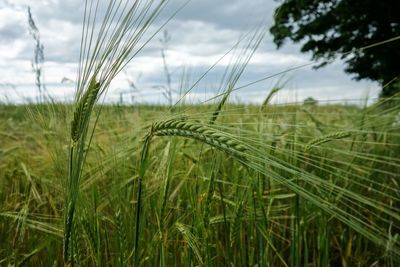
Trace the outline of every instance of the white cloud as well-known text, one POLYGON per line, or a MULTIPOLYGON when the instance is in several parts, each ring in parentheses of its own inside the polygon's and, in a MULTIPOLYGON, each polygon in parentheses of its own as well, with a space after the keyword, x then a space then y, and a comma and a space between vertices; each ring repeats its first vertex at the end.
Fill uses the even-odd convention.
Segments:
MULTIPOLYGON (((64 1, 60 0, 4 0, 0 5, 0 74, 0 83, 13 83, 24 97, 34 98, 36 93, 34 82, 34 75, 31 70, 31 61, 33 57, 34 43, 27 30, 27 5, 31 5, 33 17, 40 31, 45 50, 46 62, 44 66, 45 79, 49 91, 62 99, 70 98, 73 93, 73 86, 61 84, 61 78, 66 77, 75 79, 80 46, 81 24, 84 2, 77 0, 64 1)), ((191 67, 193 82, 237 42, 240 36, 257 26, 262 20, 272 21, 272 13, 277 4, 273 1, 257 0, 244 1, 240 0, 205 0, 203 1, 193 1, 172 20, 166 27, 171 37, 166 55, 167 63, 173 77, 173 87, 178 88, 181 67, 191 67)), ((375 83, 360 83, 352 81, 343 71, 343 64, 339 62, 317 71, 312 71, 309 67, 285 74, 290 81, 289 85, 296 93, 296 97, 300 99, 310 96, 321 99, 331 99, 337 96, 344 98, 360 98, 366 89, 370 88, 374 97, 379 90, 375 83)), ((308 63, 308 56, 299 53, 298 45, 290 45, 277 52, 268 34, 252 59, 238 86, 278 73, 292 67, 308 63)), ((164 68, 160 53, 161 46, 157 36, 127 67, 128 75, 137 82, 142 91, 136 97, 146 102, 162 102, 163 98, 158 90, 154 90, 154 86, 165 84, 164 68)), ((209 97, 213 94, 211 89, 217 89, 223 72, 230 62, 230 56, 226 56, 218 65, 186 98, 195 101, 209 97)), ((279 77, 239 90, 232 99, 238 98, 248 101, 259 101, 267 94, 266 90, 272 87, 279 77)), ((128 87, 126 74, 121 73, 114 81, 110 90, 110 100, 117 101, 120 91, 128 87)), ((171 5, 150 30, 155 30, 163 19, 167 18, 184 0, 171 1, 171 5)), ((4 95, 18 99, 18 94, 14 89, 6 91, 0 88, 4 95)), ((281 92, 280 101, 290 101, 288 89, 281 92)))

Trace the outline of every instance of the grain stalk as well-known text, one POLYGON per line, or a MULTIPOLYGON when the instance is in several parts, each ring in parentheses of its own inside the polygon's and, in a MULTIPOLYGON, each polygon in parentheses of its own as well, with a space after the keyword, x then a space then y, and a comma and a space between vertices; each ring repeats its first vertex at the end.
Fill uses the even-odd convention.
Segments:
POLYGON ((44 81, 43 74, 44 52, 44 46, 41 40, 40 32, 33 18, 29 5, 27 10, 28 16, 29 32, 33 39, 35 43, 34 54, 34 58, 32 62, 32 70, 35 75, 35 83, 39 93, 38 98, 38 102, 41 103, 45 100, 45 95, 49 96, 48 95, 44 81))
POLYGON ((304 151, 308 151, 314 147, 318 146, 325 143, 335 140, 337 140, 345 138, 351 136, 352 132, 350 131, 338 131, 340 132, 335 132, 327 135, 321 136, 323 137, 316 138, 307 143, 304 149, 304 151))
POLYGON ((141 216, 142 188, 142 183, 148 163, 148 156, 151 142, 154 137, 159 136, 178 136, 192 139, 211 146, 228 154, 242 161, 246 161, 245 154, 247 147, 243 142, 223 132, 197 122, 189 122, 185 116, 180 116, 180 117, 154 123, 151 127, 149 133, 145 136, 142 149, 140 163, 137 194, 137 201, 135 225, 135 243, 134 266, 139 266, 139 255, 140 251, 139 244, 140 222, 141 216))
POLYGON ((97 0, 85 0, 85 7, 81 42, 80 63, 78 72, 75 105, 75 109, 71 125, 71 142, 69 166, 69 174, 65 199, 63 254, 65 264, 69 264, 74 256, 69 250, 75 245, 70 245, 74 231, 74 216, 77 204, 80 183, 86 158, 99 117, 100 109, 91 127, 90 123, 94 107, 99 98, 104 95, 113 79, 144 47, 161 29, 171 18, 169 19, 139 46, 138 44, 150 26, 165 7, 167 0, 160 0, 155 3, 151 0, 140 0, 132 2, 120 0, 110 0, 105 6, 103 20, 99 25, 98 21, 101 3, 97 0))

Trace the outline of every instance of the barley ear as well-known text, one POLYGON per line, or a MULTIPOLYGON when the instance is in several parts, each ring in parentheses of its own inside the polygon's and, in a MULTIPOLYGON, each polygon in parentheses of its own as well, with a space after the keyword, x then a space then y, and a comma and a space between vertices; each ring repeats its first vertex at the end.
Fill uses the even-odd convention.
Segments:
POLYGON ((193 139, 207 144, 227 153, 242 159, 245 153, 248 149, 247 145, 233 136, 227 133, 218 130, 203 124, 196 122, 191 122, 186 119, 186 116, 184 120, 180 119, 172 119, 164 121, 154 123, 152 127, 151 134, 150 132, 151 137, 156 136, 178 136, 193 139))
POLYGON ((93 77, 90 83, 88 88, 85 92, 80 98, 74 112, 74 117, 71 123, 71 139, 76 143, 80 138, 85 128, 89 121, 91 112, 97 99, 98 93, 101 86, 99 82, 97 82, 95 77, 93 77))
POLYGON ((329 141, 341 139, 347 137, 348 137, 352 134, 351 133, 350 131, 339 131, 341 132, 337 132, 323 136, 319 138, 314 139, 307 143, 304 149, 304 151, 309 151, 312 147, 320 145, 324 143, 331 142, 329 141))

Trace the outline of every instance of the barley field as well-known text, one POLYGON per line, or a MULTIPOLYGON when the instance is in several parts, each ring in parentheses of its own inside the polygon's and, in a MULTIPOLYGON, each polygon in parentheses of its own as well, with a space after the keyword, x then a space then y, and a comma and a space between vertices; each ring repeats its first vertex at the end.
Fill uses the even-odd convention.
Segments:
MULTIPOLYGON (((79 182, 79 194, 75 200, 75 211, 70 238, 69 257, 77 266, 127 266, 133 264, 135 254, 140 266, 372 266, 396 266, 398 258, 399 194, 400 153, 399 106, 385 107, 383 102, 367 107, 336 105, 306 106, 299 104, 277 106, 227 105, 213 122, 213 106, 185 106, 173 113, 164 106, 104 106, 89 148, 85 152, 86 161, 79 182)), ((63 219, 69 180, 70 134, 68 130, 73 106, 59 105, 1 106, 1 169, 0 256, 2 265, 50 266, 63 264, 63 219)))
POLYGON ((167 1, 150 1, 128 7, 108 6, 104 11, 104 19, 99 28, 94 28, 97 8, 91 1, 86 1, 76 95, 72 104, 43 99, 41 103, 0 105, 0 266, 291 266, 400 266, 400 97, 359 100, 356 105, 339 101, 308 101, 276 104, 272 100, 281 92, 279 86, 266 90, 262 104, 236 103, 230 100, 231 93, 242 88, 236 83, 266 33, 261 27, 244 38, 244 47, 228 67, 221 84, 220 93, 201 103, 189 103, 182 100, 195 86, 182 82, 181 98, 173 105, 130 105, 104 103, 103 99, 112 81, 158 31, 149 28, 164 8, 167 1), (154 32, 146 37, 147 30, 154 32))

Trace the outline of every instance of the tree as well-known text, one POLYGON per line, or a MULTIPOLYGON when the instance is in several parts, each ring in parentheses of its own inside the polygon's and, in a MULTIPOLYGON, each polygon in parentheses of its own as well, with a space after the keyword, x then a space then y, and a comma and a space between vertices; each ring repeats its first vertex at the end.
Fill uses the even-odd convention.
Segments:
POLYGON ((318 104, 318 101, 312 97, 307 97, 305 100, 304 98, 303 105, 310 106, 314 106, 318 104))
POLYGON ((302 42, 301 52, 312 52, 312 59, 317 60, 326 59, 315 68, 321 67, 327 64, 328 60, 339 57, 345 60, 347 73, 355 74, 354 79, 367 79, 379 82, 383 88, 381 96, 389 96, 400 91, 399 81, 400 69, 400 38, 395 38, 400 36, 400 0, 286 0, 275 10, 274 25, 269 29, 274 37, 274 41, 279 49, 287 38, 295 43, 302 42), (394 40, 365 49, 359 49, 370 45, 379 43, 394 38, 394 40))

